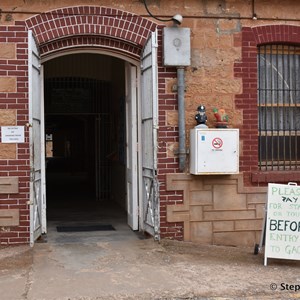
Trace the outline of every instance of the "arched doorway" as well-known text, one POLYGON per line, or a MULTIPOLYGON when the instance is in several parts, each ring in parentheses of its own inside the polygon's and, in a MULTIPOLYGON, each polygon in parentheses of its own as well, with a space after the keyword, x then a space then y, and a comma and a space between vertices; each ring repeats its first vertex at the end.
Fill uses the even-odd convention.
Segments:
MULTIPOLYGON (((157 89, 157 77, 153 78, 157 70, 152 71, 153 67, 157 67, 152 50, 156 47, 157 41, 153 42, 152 31, 156 28, 156 24, 131 14, 106 8, 92 7, 76 7, 63 9, 33 17, 26 22, 34 37, 42 59, 44 80, 47 168, 48 185, 47 189, 50 199, 63 199, 64 189, 68 196, 68 201, 74 203, 74 199, 82 194, 97 200, 118 199, 121 206, 126 206, 128 224, 135 230, 144 230, 158 237, 159 224, 158 186, 156 182, 156 146, 155 142, 157 126, 153 122, 158 120, 153 114, 157 109, 157 104, 146 107, 139 106, 139 97, 147 99, 144 103, 151 103, 158 100, 153 95, 157 89), (139 77, 138 66, 146 43, 147 47, 144 63, 146 69, 141 72, 149 75, 144 81, 149 87, 153 82, 153 87, 145 89, 144 93, 139 91, 139 77), (141 133, 151 137, 143 146, 144 155, 138 153, 138 142, 141 138, 141 133), (125 119, 126 134, 122 137, 121 130, 125 119), (53 28, 44 25, 51 20, 53 28), (126 161, 122 168, 120 162, 126 161), (115 165, 116 160, 119 164, 115 165)), ((79 197, 78 207, 82 209, 87 207, 79 197)), ((66 201, 58 200, 60 205, 66 201)))
POLYGON ((59 226, 60 230, 63 225, 65 230, 85 230, 92 228, 110 225, 115 229, 119 226, 126 224, 127 217, 126 164, 126 110, 125 61, 115 57, 93 53, 74 53, 57 57, 43 63, 44 69, 45 130, 46 142, 46 165, 47 209, 48 231, 50 226, 59 226))

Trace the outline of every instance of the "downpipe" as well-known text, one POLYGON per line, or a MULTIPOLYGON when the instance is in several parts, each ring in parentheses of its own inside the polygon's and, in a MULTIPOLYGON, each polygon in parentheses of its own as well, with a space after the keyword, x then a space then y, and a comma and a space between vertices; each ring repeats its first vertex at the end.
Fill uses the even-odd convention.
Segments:
POLYGON ((179 157, 179 169, 182 173, 185 169, 186 161, 186 142, 185 121, 185 98, 184 100, 185 92, 185 75, 184 68, 182 67, 177 67, 177 82, 178 104, 178 116, 179 138, 179 149, 178 153, 179 157))

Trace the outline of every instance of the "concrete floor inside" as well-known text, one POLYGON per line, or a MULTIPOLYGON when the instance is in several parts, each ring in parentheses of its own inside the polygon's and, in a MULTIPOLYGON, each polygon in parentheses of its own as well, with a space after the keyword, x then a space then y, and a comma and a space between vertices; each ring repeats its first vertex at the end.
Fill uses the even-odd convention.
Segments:
POLYGON ((90 191, 87 185, 83 182, 79 182, 69 176, 62 180, 50 180, 47 185, 47 234, 46 238, 48 243, 96 243, 101 241, 140 239, 144 236, 137 232, 132 231, 127 222, 127 214, 124 208, 111 199, 96 199, 94 193, 90 191), (112 225, 115 230, 93 231, 69 232, 57 232, 57 226, 78 226, 97 225, 95 224, 108 225, 112 225))

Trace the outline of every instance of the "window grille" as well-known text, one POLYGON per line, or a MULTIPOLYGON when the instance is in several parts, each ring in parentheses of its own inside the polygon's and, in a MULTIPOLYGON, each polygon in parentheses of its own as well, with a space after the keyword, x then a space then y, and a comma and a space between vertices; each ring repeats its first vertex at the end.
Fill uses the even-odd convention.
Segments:
POLYGON ((289 45, 279 45, 263 45, 258 48, 258 110, 259 114, 258 118, 259 136, 259 168, 262 170, 292 170, 299 169, 300 163, 300 47, 289 45))

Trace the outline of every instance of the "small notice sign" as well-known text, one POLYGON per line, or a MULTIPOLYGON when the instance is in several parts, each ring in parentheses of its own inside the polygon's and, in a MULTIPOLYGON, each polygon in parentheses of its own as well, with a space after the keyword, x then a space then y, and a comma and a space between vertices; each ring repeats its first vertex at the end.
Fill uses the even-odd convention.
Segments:
POLYGON ((266 225, 265 248, 265 256, 264 265, 267 266, 267 258, 289 259, 296 260, 300 260, 300 186, 298 186, 294 183, 289 183, 288 185, 276 184, 268 184, 268 191, 267 216, 266 225))
POLYGON ((1 142, 4 143, 24 143, 24 126, 2 126, 1 129, 1 142))
POLYGON ((223 145, 223 140, 221 138, 217 137, 212 140, 212 144, 213 148, 217 149, 221 149, 223 145))

